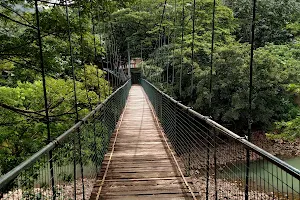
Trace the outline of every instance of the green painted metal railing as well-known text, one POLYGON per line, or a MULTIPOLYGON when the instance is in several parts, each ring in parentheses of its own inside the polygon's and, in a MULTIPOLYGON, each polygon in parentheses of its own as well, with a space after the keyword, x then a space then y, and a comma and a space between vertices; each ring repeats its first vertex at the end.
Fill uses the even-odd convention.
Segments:
POLYGON ((1 199, 88 199, 92 191, 94 183, 98 173, 100 173, 101 165, 108 147, 109 141, 125 105, 131 85, 131 80, 128 80, 124 85, 119 88, 85 117, 71 128, 21 164, 0 178, 0 185, 1 199))
POLYGON ((183 105, 158 89, 146 80, 142 79, 141 83, 150 100, 170 143, 184 167, 186 175, 194 178, 194 184, 202 197, 201 199, 287 199, 300 199, 300 171, 253 144, 246 139, 232 132, 209 118, 198 113, 190 108, 183 105), (247 166, 247 150, 251 151, 250 152, 249 162, 247 166), (246 180, 248 178, 248 185, 246 180))

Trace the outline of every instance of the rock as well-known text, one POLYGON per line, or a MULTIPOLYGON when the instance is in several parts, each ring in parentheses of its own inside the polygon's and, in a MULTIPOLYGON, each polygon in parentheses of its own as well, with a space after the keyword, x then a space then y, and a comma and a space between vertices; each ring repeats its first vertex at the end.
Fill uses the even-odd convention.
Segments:
POLYGON ((278 143, 281 144, 285 143, 284 142, 283 139, 280 139, 278 143))

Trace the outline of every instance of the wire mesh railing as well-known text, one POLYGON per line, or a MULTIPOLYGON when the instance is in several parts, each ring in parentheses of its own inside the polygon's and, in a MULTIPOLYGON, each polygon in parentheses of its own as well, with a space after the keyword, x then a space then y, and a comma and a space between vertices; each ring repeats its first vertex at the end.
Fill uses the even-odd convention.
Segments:
POLYGON ((102 70, 105 64, 111 64, 103 58, 107 53, 101 38, 104 34, 101 28, 101 21, 98 17, 101 6, 94 1, 80 1, 58 0, 45 1, 41 0, 27 1, 9 1, 5 0, 0 2, 0 36, 1 40, 0 51, 0 133, 0 175, 3 175, 32 155, 72 126, 104 100, 116 89, 122 84, 115 76, 113 85, 111 79, 104 79, 109 75, 102 70))
POLYGON ((98 173, 100 173, 101 165, 113 132, 126 102, 131 84, 131 80, 128 80, 124 85, 119 88, 102 103, 86 116, 72 127, 35 154, 15 168, 0 178, 0 199, 89 199, 93 188, 94 183, 98 173))
POLYGON ((173 99, 169 96, 162 92, 146 80, 142 79, 141 83, 151 102, 158 118, 170 143, 179 159, 183 164, 186 176, 191 176, 194 181, 194 187, 201 192, 202 199, 300 199, 300 171, 296 169, 248 141, 247 138, 241 137, 225 128, 207 117, 203 116, 173 99))

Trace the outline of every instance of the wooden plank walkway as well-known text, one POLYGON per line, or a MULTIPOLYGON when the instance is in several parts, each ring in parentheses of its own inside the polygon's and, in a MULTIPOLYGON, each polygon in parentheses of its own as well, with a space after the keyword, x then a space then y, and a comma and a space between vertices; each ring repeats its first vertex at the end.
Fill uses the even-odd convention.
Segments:
POLYGON ((174 159, 169 149, 153 115, 152 111, 141 86, 133 85, 130 91, 127 104, 121 117, 114 134, 111 140, 109 150, 105 157, 100 174, 92 192, 91 199, 123 199, 127 200, 142 199, 172 199, 176 200, 187 199, 194 199, 186 184, 192 182, 187 178, 183 179, 174 159))

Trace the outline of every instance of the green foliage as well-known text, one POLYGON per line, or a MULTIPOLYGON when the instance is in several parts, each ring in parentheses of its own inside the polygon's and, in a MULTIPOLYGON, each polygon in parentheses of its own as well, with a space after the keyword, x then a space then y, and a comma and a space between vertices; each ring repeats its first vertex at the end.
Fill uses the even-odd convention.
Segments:
POLYGON ((293 140, 296 138, 300 137, 300 118, 299 116, 294 119, 290 121, 284 122, 279 122, 275 123, 275 131, 268 133, 267 136, 271 139, 278 139, 293 140))
MULTIPOLYGON (((215 52, 213 56, 212 97, 213 110, 209 109, 209 96, 212 16, 213 0, 196 0, 194 57, 192 61, 192 21, 193 3, 177 1, 177 8, 171 0, 166 5, 164 18, 162 18, 164 0, 121 0, 97 0, 89 1, 75 0, 69 8, 71 39, 73 57, 71 57, 65 6, 44 6, 40 11, 40 15, 47 93, 52 137, 56 137, 71 126, 76 120, 74 101, 72 66, 75 68, 76 92, 80 118, 87 114, 91 108, 104 100, 112 91, 105 79, 105 74, 102 69, 104 53, 113 56, 113 48, 117 49, 123 62, 127 62, 128 50, 133 58, 143 56, 143 75, 169 94, 205 115, 212 115, 213 119, 239 132, 246 130, 248 117, 249 70, 250 50, 249 42, 251 23, 251 0, 217 1, 215 31, 215 52), (182 7, 186 8, 182 19, 182 7), (192 89, 191 82, 192 73, 194 80, 192 89), (183 40, 181 33, 184 23, 183 40), (181 76, 182 84, 178 84, 181 76), (78 17, 80 4, 80 19, 78 17)), ((299 135, 299 108, 300 52, 299 31, 300 6, 296 0, 275 1, 258 0, 255 44, 252 111, 253 125, 255 129, 273 130, 285 136, 295 137, 299 135)), ((0 25, 0 51, 5 53, 0 58, 0 71, 3 75, 0 79, 0 165, 2 173, 6 172, 43 146, 47 141, 47 128, 45 122, 44 99, 39 49, 36 30, 1 18, 0 25)), ((1 7, 0 11, 7 16, 23 23, 35 25, 34 1, 6 0, 3 2, 12 9, 18 9, 20 16, 8 9, 1 7)), ((92 141, 86 141, 84 154, 87 159, 95 148, 92 141)), ((87 130, 95 128, 100 132, 107 132, 109 124, 101 124, 101 127, 87 127, 86 134, 91 133, 87 130)), ((62 175, 63 179, 70 180, 68 176, 62 175)), ((101 142, 107 142, 105 136, 101 142)))
MULTIPOLYGON (((50 140, 60 135, 74 124, 77 120, 75 107, 75 95, 76 93, 79 119, 83 117, 111 94, 112 90, 105 78, 106 73, 101 70, 105 52, 102 39, 101 26, 103 21, 108 19, 111 13, 129 5, 135 1, 131 0, 98 0, 88 1, 74 0, 69 6, 69 24, 67 20, 66 7, 38 1, 41 37, 43 62, 41 58, 39 42, 36 28, 37 24, 34 4, 33 0, 24 1, 18 0, 5 0, 1 2, 0 38, 1 42, 0 49, 1 54, 0 63, 0 91, 1 95, 0 100, 0 174, 6 173, 31 155, 39 150, 49 142, 46 121, 43 81, 41 63, 45 69, 45 81, 50 123, 50 140), (71 43, 70 45, 68 25, 70 29, 71 43), (77 86, 74 93, 74 82, 77 86)), ((32 189, 35 180, 39 179, 38 174, 39 170, 46 170, 44 164, 40 162, 30 171, 25 172, 21 185, 32 189)), ((72 160, 69 149, 73 146, 68 143, 52 154, 60 153, 62 160, 54 162, 56 166, 66 166, 72 160)), ((94 149, 91 139, 84 144, 83 156, 86 156, 84 161, 87 165, 94 149)), ((32 198, 41 199, 46 197, 40 196, 34 196, 30 190, 26 191, 23 198, 28 199, 32 198)), ((103 133, 107 127, 99 122, 95 130, 103 133)), ((63 180, 68 181, 72 179, 68 174, 60 174, 63 180)), ((0 191, 0 197, 4 191, 9 190, 12 185, 8 185, 8 187, 0 191)), ((87 135, 92 133, 90 129, 84 132, 87 135)), ((102 140, 108 140, 107 134, 102 140)), ((41 185, 46 187, 46 183, 40 183, 41 185)), ((100 144, 105 141, 96 141, 100 144)))
MULTIPOLYGON (((171 40, 174 44, 169 44, 162 39, 163 44, 159 49, 154 46, 148 48, 157 48, 150 54, 143 52, 148 60, 143 66, 144 75, 162 89, 184 103, 188 104, 204 115, 210 115, 209 104, 209 84, 210 64, 212 1, 197 1, 196 16, 196 31, 194 47, 195 60, 192 60, 192 22, 187 20, 191 15, 191 4, 185 4, 185 22, 183 43, 181 39, 181 13, 182 5, 177 5, 177 13, 174 12, 174 4, 167 4, 165 19, 172 19, 177 16, 177 27, 168 20, 163 21, 161 30, 156 26, 146 32, 152 35, 147 38, 143 37, 134 39, 140 41, 153 40, 147 44, 156 45, 159 31, 165 31, 166 41, 171 40), (191 88, 191 75, 192 65, 194 69, 194 88, 191 88), (180 95, 179 82, 182 68, 182 92, 180 95), (171 86, 173 67, 175 72, 175 83, 171 86)), ((258 1, 258 17, 256 39, 256 45, 262 47, 255 49, 254 64, 252 115, 254 128, 267 130, 277 121, 294 119, 297 115, 299 110, 293 94, 290 89, 294 84, 298 85, 300 80, 299 73, 300 69, 299 56, 299 43, 297 39, 292 43, 284 44, 290 41, 291 37, 286 30, 286 23, 294 22, 298 14, 294 12, 299 4, 289 0, 286 5, 279 6, 282 2, 258 1), (292 18, 287 17, 293 12, 292 18), (265 19, 267 24, 261 24, 265 19), (276 44, 266 44, 271 41, 276 44)), ((239 43, 249 41, 251 16, 250 1, 239 2, 231 1, 230 6, 232 10, 217 1, 216 17, 215 48, 213 71, 212 100, 213 109, 211 114, 214 120, 226 125, 240 133, 247 129, 248 119, 248 109, 250 45, 246 43, 239 43)), ((152 20, 156 20, 160 25, 161 6, 147 4, 148 9, 140 8, 142 12, 149 11, 152 15, 152 20), (156 10, 151 10, 156 6, 156 10)), ((124 15, 118 17, 119 20, 130 12, 128 9, 124 15)), ((135 19, 126 18, 128 23, 135 23, 130 21, 135 19)), ((126 35, 126 28, 122 30, 126 35)))
MULTIPOLYGON (((127 60, 127 55, 128 43, 130 48, 130 53, 132 57, 139 57, 141 54, 141 47, 143 50, 143 58, 149 58, 153 54, 153 50, 157 49, 159 41, 157 41, 159 35, 164 33, 166 37, 164 41, 175 41, 180 45, 181 36, 182 12, 181 14, 182 2, 177 2, 176 13, 174 2, 169 2, 166 7, 164 19, 161 24, 161 19, 163 11, 163 0, 159 0, 154 3, 150 0, 143 0, 141 4, 117 11, 112 14, 110 21, 106 23, 105 31, 107 35, 113 35, 119 48, 123 58, 127 60), (176 16, 176 23, 172 22, 176 16)), ((216 42, 229 43, 235 39, 230 35, 235 29, 237 25, 232 12, 228 7, 224 6, 218 1, 217 3, 216 28, 216 42)), ((212 12, 213 2, 209 0, 197 0, 196 16, 197 20, 196 33, 197 31, 197 41, 199 45, 204 45, 200 43, 206 41, 204 42, 210 43, 211 18, 212 12)), ((184 24, 185 22, 184 39, 185 48, 190 49, 192 34, 192 21, 190 20, 192 16, 192 4, 188 3, 184 4, 185 9, 184 24)), ((176 49, 181 48, 177 44, 176 49)), ((202 55, 196 55, 200 57, 202 55)))
POLYGON ((300 94, 300 84, 289 84, 287 88, 287 90, 298 95, 300 94))
MULTIPOLYGON (((43 87, 41 81, 34 81, 33 83, 27 82, 18 82, 15 88, 4 86, 0 87, 0 93, 2 94, 0 98, 0 117, 1 121, 0 132, 0 142, 1 146, 0 151, 0 160, 2 173, 9 170, 27 156, 32 154, 41 148, 45 143, 47 139, 47 130, 44 121, 45 116, 43 96, 43 87)), ((49 114, 51 122, 50 127, 53 138, 61 134, 75 123, 75 119, 73 81, 69 79, 65 80, 61 79, 46 78, 49 106, 49 114)), ((88 93, 92 106, 96 105, 98 101, 98 97, 97 92, 101 93, 102 97, 101 99, 104 100, 104 95, 108 95, 111 91, 103 77, 98 79, 102 87, 98 88, 95 79, 95 75, 90 73, 97 70, 95 66, 87 66, 90 74, 87 78, 89 84, 88 93)), ((86 97, 86 89, 83 82, 76 81, 77 89, 76 91, 77 95, 79 114, 80 118, 84 117, 89 111, 89 101, 86 97)), ((103 75, 103 73, 100 69, 98 74, 103 75)))
MULTIPOLYGON (((105 81, 105 74, 106 73, 101 70, 99 70, 97 66, 93 65, 86 65, 85 64, 84 69, 78 70, 77 75, 78 79, 79 77, 80 82, 85 83, 80 85, 81 90, 87 90, 91 92, 95 92, 97 95, 101 97, 101 102, 103 101, 109 96, 112 91, 110 87, 109 86, 107 81, 105 81)), ((92 100, 95 101, 96 99, 92 100)))
MULTIPOLYGON (((256 20, 256 24, 255 41, 257 47, 263 46, 268 43, 283 44, 291 41, 292 37, 298 36, 294 32, 298 30, 295 26, 298 22, 300 14, 299 10, 300 6, 299 2, 296 0, 284 0, 280 1, 276 0, 261 0, 257 1, 256 20)), ((252 0, 226 0, 224 5, 228 5, 234 12, 234 17, 238 20, 239 26, 236 32, 238 39, 245 43, 250 41, 251 26, 252 14, 252 0)))

